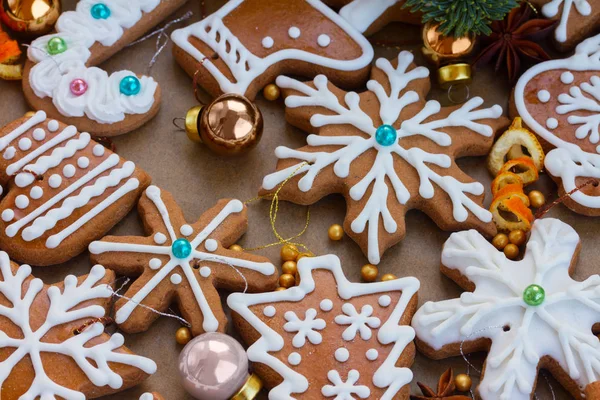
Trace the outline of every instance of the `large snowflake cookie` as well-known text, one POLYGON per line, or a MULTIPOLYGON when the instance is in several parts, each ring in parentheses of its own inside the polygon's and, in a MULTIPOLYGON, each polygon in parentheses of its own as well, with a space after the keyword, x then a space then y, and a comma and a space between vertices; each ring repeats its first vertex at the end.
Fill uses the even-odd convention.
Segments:
POLYGON ((499 105, 482 109, 483 100, 477 96, 461 106, 442 108, 438 102, 424 100, 430 88, 429 69, 413 65, 413 54, 403 51, 393 63, 385 59, 378 59, 367 87, 368 91, 360 94, 342 91, 331 84, 324 75, 317 76, 312 83, 304 83, 285 77, 278 77, 277 82, 286 95, 286 117, 290 123, 312 133, 307 140, 308 146, 295 150, 279 146, 274 154, 279 158, 276 172, 264 177, 262 193, 272 192, 294 172, 297 176, 281 189, 279 197, 301 204, 311 204, 330 193, 342 193, 346 198, 348 210, 345 223, 346 231, 360 245, 372 264, 380 263, 381 254, 405 236, 404 216, 409 209, 416 208, 428 213, 442 229, 453 230, 474 226, 490 235, 495 233, 491 213, 482 207, 484 188, 482 184, 475 182, 456 165, 455 158, 470 155, 486 155, 492 144, 494 133, 508 124, 499 105))
POLYGON ((226 93, 240 94, 252 99, 267 84, 283 73, 312 77, 319 73, 325 73, 335 82, 344 86, 356 86, 366 79, 373 56, 373 49, 369 42, 342 18, 319 0, 233 0, 228 2, 219 10, 205 19, 172 33, 172 38, 175 44, 174 55, 179 64, 192 76, 199 70, 198 83, 214 96, 226 93))
POLYGON ((541 14, 547 18, 557 20, 558 23, 555 32, 555 41, 556 47, 560 50, 565 51, 573 49, 578 43, 596 30, 600 24, 600 0, 530 0, 533 4, 541 9, 541 14))
POLYGON ((159 110, 160 98, 160 88, 151 76, 139 76, 127 69, 109 74, 96 66, 109 58, 157 24, 188 0, 102 0, 79 0, 75 11, 63 12, 56 22, 56 32, 34 40, 28 48, 28 58, 23 76, 23 87, 26 100, 34 109, 46 111, 50 116, 64 121, 99 136, 112 136, 132 131, 154 117, 159 110))
POLYGON ((63 283, 49 286, 31 276, 31 266, 12 263, 5 252, 0 252, 0 384, 2 400, 51 399, 56 398, 78 400, 99 397, 124 390, 137 384, 156 371, 156 364, 151 360, 134 354, 123 345, 125 339, 119 334, 109 335, 104 332, 104 325, 100 322, 110 307, 114 274, 100 266, 93 267, 89 275, 81 277, 67 276, 63 283))
POLYGON ((205 212, 195 224, 187 225, 182 212, 171 195, 155 186, 149 186, 140 200, 138 208, 148 237, 122 237, 110 236, 90 244, 89 249, 92 254, 92 260, 121 274, 138 277, 125 294, 116 304, 116 322, 125 332, 134 333, 147 330, 159 314, 152 310, 167 311, 171 303, 176 302, 182 315, 191 325, 192 334, 196 335, 206 332, 225 331, 227 322, 217 289, 232 291, 270 291, 276 288, 278 277, 276 269, 265 257, 227 249, 243 235, 247 228, 246 207, 238 200, 220 200, 217 205, 205 212))
MULTIPOLYGON (((600 34, 583 42, 577 46, 576 53, 570 58, 550 61, 538 64, 527 71, 516 84, 510 113, 520 115, 526 125, 538 135, 546 146, 556 148, 548 153, 545 159, 546 171, 558 182, 561 193, 571 191, 591 178, 600 178, 600 34)), ((568 207, 579 213, 595 216, 600 216, 600 187, 590 185, 566 198, 565 203, 568 207)))
POLYGON ((579 250, 580 238, 570 226, 558 220, 546 218, 534 222, 524 259, 520 261, 510 261, 475 230, 453 233, 444 246, 442 257, 442 271, 469 292, 462 294, 460 298, 424 304, 416 313, 412 322, 417 335, 417 347, 428 356, 437 359, 459 355, 461 347, 465 353, 485 350, 489 352, 478 392, 483 400, 528 400, 533 398, 539 368, 547 369, 576 399, 581 399, 586 385, 600 379, 600 342, 591 330, 600 320, 600 275, 593 275, 583 282, 574 281, 570 276, 579 250))
POLYGON ((300 285, 289 289, 273 293, 251 294, 234 293, 228 297, 227 302, 233 313, 234 322, 243 339, 249 344, 248 358, 255 363, 254 368, 270 389, 269 399, 317 398, 346 399, 407 399, 412 373, 409 368, 414 358, 414 330, 408 325, 416 308, 419 280, 411 277, 376 283, 351 283, 344 276, 339 259, 333 255, 305 258, 298 262, 300 285))
POLYGON ((9 253, 13 259, 35 265, 49 265, 64 262, 85 250, 91 241, 103 235, 128 213, 150 180, 147 174, 129 161, 124 160, 101 145, 93 141, 88 133, 79 133, 76 127, 66 125, 56 120, 48 119, 45 112, 39 111, 32 115, 24 117, 0 129, 0 183, 10 189, 0 203, 0 247, 9 253))
POLYGON ((340 15, 344 18, 356 29, 368 36, 380 30, 391 22, 402 22, 417 25, 421 23, 421 13, 413 13, 408 9, 404 7, 405 0, 326 0, 327 3, 333 6, 345 5, 340 9, 340 15))

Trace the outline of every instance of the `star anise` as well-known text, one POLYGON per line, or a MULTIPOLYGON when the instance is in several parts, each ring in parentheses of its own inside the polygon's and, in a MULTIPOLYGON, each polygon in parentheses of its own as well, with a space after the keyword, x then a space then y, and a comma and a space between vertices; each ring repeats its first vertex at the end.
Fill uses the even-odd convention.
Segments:
POLYGON ((440 400, 471 400, 470 397, 463 395, 454 395, 455 387, 453 372, 452 368, 448 368, 441 376, 438 381, 437 392, 421 382, 416 382, 423 394, 422 396, 418 395, 411 395, 410 400, 433 400, 431 399, 440 400))
POLYGON ((495 69, 497 73, 505 63, 509 79, 512 83, 520 76, 519 71, 523 60, 536 63, 548 60, 551 58, 537 42, 549 35, 553 30, 556 21, 545 19, 530 19, 533 8, 528 2, 523 2, 521 6, 512 10, 503 21, 496 21, 491 24, 492 33, 488 36, 481 39, 487 45, 479 54, 473 63, 476 66, 482 66, 496 59, 495 69))

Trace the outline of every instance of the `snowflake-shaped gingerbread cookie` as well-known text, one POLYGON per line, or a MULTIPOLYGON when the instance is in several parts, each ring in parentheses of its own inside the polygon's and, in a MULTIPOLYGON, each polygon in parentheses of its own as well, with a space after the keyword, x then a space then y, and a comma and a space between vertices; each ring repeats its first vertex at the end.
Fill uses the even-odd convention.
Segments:
POLYGON ((553 374, 574 397, 580 399, 587 384, 600 379, 600 342, 591 330, 600 320, 600 275, 593 275, 583 282, 574 281, 570 276, 579 248, 579 236, 570 226, 556 219, 535 220, 523 261, 510 261, 476 231, 470 230, 452 234, 444 247, 442 255, 442 271, 469 292, 463 293, 460 298, 424 304, 415 314, 412 323, 417 335, 417 347, 427 355, 437 359, 459 355, 461 346, 465 353, 485 350, 489 351, 478 392, 483 400, 528 400, 533 398, 539 368, 544 368, 553 374))
POLYGON ((158 315, 154 310, 166 311, 172 302, 176 302, 182 315, 191 325, 192 334, 196 335, 206 332, 225 331, 227 322, 217 289, 233 291, 268 291, 276 288, 278 276, 275 267, 264 257, 227 249, 243 235, 247 227, 246 207, 238 200, 220 200, 216 206, 206 211, 194 225, 186 223, 182 212, 171 195, 155 186, 149 186, 140 200, 138 209, 149 237, 122 237, 110 236, 90 244, 89 249, 93 261, 124 275, 138 276, 123 298, 116 302, 116 323, 126 332, 133 333, 147 330, 158 315))
POLYGON ((305 258, 298 262, 300 286, 272 293, 248 294, 234 293, 226 300, 233 313, 234 322, 244 341, 252 344, 247 351, 249 359, 255 363, 254 368, 270 389, 269 399, 291 399, 295 397, 313 399, 323 398, 340 399, 366 398, 389 399, 408 399, 409 383, 413 378, 409 367, 414 359, 414 331, 408 325, 416 308, 419 280, 411 277, 376 283, 351 283, 344 276, 339 259, 333 255, 305 258))
POLYGON ((151 360, 134 354, 123 346, 124 338, 119 334, 109 335, 104 332, 104 325, 98 320, 104 316, 111 304, 113 273, 98 265, 93 267, 89 275, 83 277, 67 276, 63 283, 50 286, 31 276, 31 266, 12 263, 5 252, 0 252, 0 387, 2 400, 51 399, 57 398, 79 400, 94 398, 124 390, 139 383, 149 375, 156 371, 156 364, 151 360))
POLYGON ((277 82, 286 95, 286 117, 290 123, 312 133, 307 139, 308 146, 295 150, 279 146, 275 153, 278 158, 277 171, 264 178, 262 194, 271 193, 292 174, 298 175, 280 190, 280 198, 301 204, 312 204, 330 193, 342 193, 349 205, 345 223, 346 231, 361 247, 371 263, 378 264, 383 252, 405 236, 404 216, 409 209, 416 208, 428 213, 443 230, 455 230, 473 226, 491 235, 496 232, 491 213, 482 207, 484 188, 482 184, 475 182, 456 165, 455 158, 467 155, 486 155, 492 144, 494 133, 508 124, 499 105, 481 109, 484 100, 476 96, 460 107, 442 108, 438 102, 424 100, 430 87, 428 68, 414 66, 411 52, 402 51, 393 63, 385 59, 378 59, 365 93, 345 92, 332 85, 324 75, 317 76, 312 83, 303 83, 287 77, 278 77, 277 82))

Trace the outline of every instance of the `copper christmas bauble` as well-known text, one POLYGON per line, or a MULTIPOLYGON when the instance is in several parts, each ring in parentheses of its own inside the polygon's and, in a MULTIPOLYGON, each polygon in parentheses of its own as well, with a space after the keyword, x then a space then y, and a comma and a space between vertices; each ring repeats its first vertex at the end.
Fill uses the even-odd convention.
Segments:
POLYGON ((61 0, 0 0, 0 20, 5 24, 13 31, 27 37, 37 37, 46 34, 52 30, 61 12, 61 0))
POLYGON ((203 143, 212 151, 220 155, 233 156, 242 154, 253 148, 261 139, 263 128, 263 119, 260 111, 255 104, 243 96, 235 94, 224 94, 206 106, 197 106, 189 110, 186 116, 185 123, 186 131, 190 140, 203 143))

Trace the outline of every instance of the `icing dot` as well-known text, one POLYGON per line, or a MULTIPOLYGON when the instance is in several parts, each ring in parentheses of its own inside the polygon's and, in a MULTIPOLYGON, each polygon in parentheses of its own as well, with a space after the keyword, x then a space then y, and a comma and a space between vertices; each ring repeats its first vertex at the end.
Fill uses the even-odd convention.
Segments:
POLYGON ((121 93, 127 96, 132 96, 136 95, 140 92, 141 88, 141 84, 138 78, 132 75, 123 78, 119 84, 119 88, 121 93))
POLYGON ((267 37, 263 38, 262 43, 263 47, 268 49, 272 48, 274 44, 274 40, 269 36, 265 36, 267 37))
POLYGON ((543 103, 547 103, 550 99, 551 97, 550 93, 546 90, 540 90, 537 95, 538 99, 543 103))
POLYGON ((292 352, 288 357, 288 363, 291 365, 295 366, 300 364, 302 358, 300 354, 296 352, 292 352))
POLYGON ((366 358, 371 361, 375 361, 378 357, 378 352, 376 349, 372 348, 366 351, 366 358))
POLYGON ((33 199, 40 199, 43 195, 43 190, 42 188, 38 186, 34 186, 30 191, 30 197, 33 199))
POLYGON ((48 130, 51 132, 55 132, 59 129, 59 125, 58 121, 54 120, 52 120, 48 122, 48 130))
POLYGON ((41 141, 45 139, 45 131, 41 128, 36 128, 33 132, 33 138, 37 141, 41 141))
POLYGON ((79 157, 77 161, 77 165, 81 168, 84 169, 88 167, 90 163, 89 159, 86 157, 79 157))
POLYGON ((182 278, 179 274, 175 273, 176 274, 171 275, 170 279, 173 284, 180 284, 182 280, 182 278))
POLYGON ((345 348, 339 348, 335 351, 334 355, 336 360, 342 363, 347 361, 349 358, 349 351, 345 348))
POLYGON ((563 73, 562 73, 560 78, 562 83, 566 84, 570 84, 573 83, 574 79, 574 75, 571 72, 567 71, 563 73))
POLYGON ((76 168, 71 164, 67 164, 63 169, 63 176, 67 177, 65 178, 70 178, 74 176, 76 172, 76 168))
POLYGON ((90 12, 93 18, 96 19, 107 19, 110 17, 111 13, 110 8, 104 4, 102 3, 97 3, 92 6, 90 12))
POLYGON ((320 302, 320 309, 323 311, 331 311, 333 307, 333 303, 332 301, 328 299, 325 299, 320 302))
POLYGON ((275 307, 271 306, 266 306, 263 310, 263 314, 266 316, 271 318, 272 317, 276 314, 276 310, 275 307))
POLYGON ((164 244, 168 238, 162 233, 159 232, 154 235, 154 239, 155 243, 160 244, 164 244))
POLYGON ((22 188, 27 186, 31 184, 35 179, 34 175, 30 173, 24 172, 22 172, 17 175, 15 179, 15 183, 17 186, 22 188))
POLYGON ((7 160, 14 158, 16 151, 15 147, 11 146, 7 148, 3 154, 3 158, 7 160))
POLYGON ((156 258, 152 258, 149 262, 149 267, 154 270, 158 269, 161 267, 162 263, 160 259, 156 258))
POLYGON ((14 211, 11 209, 5 209, 2 213, 2 215, 1 216, 3 221, 7 222, 13 220, 14 216, 14 211))
POLYGON ((66 51, 67 49, 67 45, 64 39, 63 39, 59 37, 52 37, 47 43, 47 50, 50 55, 55 55, 60 54, 66 51))
POLYGON ((105 152, 105 148, 103 145, 99 144, 98 144, 93 147, 93 155, 99 157, 103 156, 105 152))
POLYGON ((174 241, 171 247, 171 250, 174 256, 179 259, 185 259, 191 255, 192 251, 192 247, 189 241, 185 239, 181 238, 174 241))
POLYGON ((218 244, 215 239, 208 239, 207 241, 206 239, 205 246, 206 250, 210 252, 213 252, 217 250, 218 244))
POLYGON ((185 236, 189 236, 192 235, 193 231, 193 229, 190 225, 184 224, 186 225, 182 225, 180 229, 180 233, 185 236))
POLYGON ((378 144, 382 146, 389 146, 396 143, 397 138, 397 134, 396 129, 389 125, 381 125, 376 131, 375 138, 378 144))
POLYGON ((288 34, 291 38, 296 39, 300 37, 301 32, 299 28, 294 26, 288 30, 288 34))
POLYGON ((57 174, 52 174, 54 175, 51 175, 48 181, 49 186, 52 188, 57 188, 61 185, 62 181, 62 180, 61 176, 57 174))
POLYGON ((23 138, 19 140, 18 145, 19 149, 25 151, 30 149, 32 145, 32 143, 31 139, 27 138, 23 138))
POLYGON ((27 196, 23 195, 20 195, 16 197, 15 201, 15 205, 20 209, 24 209, 28 207, 29 203, 29 199, 27 196))
POLYGON ((78 97, 86 93, 88 86, 86 82, 84 80, 80 79, 74 79, 70 84, 70 90, 73 95, 78 97))
POLYGON ((331 39, 328 35, 324 34, 322 34, 318 36, 317 41, 318 45, 322 47, 327 47, 331 43, 331 39))
POLYGON ((383 295, 379 297, 378 302, 381 307, 388 307, 391 303, 391 297, 387 295, 383 295))
POLYGON ((199 273, 202 277, 207 278, 211 275, 211 270, 209 267, 205 266, 200 268, 199 273))
POLYGON ((558 127, 558 120, 554 118, 548 118, 546 122, 546 126, 550 129, 554 129, 558 127))

